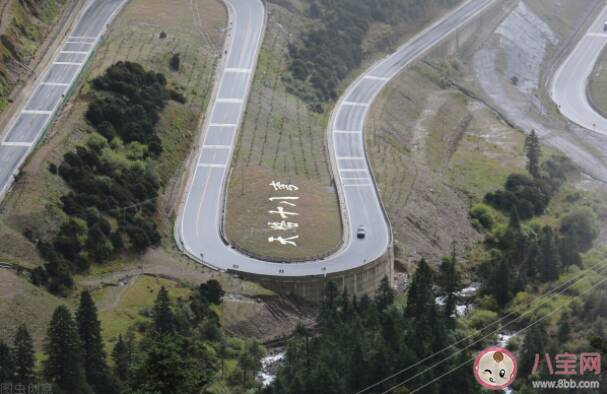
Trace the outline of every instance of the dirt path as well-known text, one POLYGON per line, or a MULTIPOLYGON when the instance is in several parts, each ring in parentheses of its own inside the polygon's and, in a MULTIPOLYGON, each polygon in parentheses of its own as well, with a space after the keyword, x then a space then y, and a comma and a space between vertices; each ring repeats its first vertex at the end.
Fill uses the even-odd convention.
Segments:
POLYGON ((132 276, 127 276, 122 280, 118 282, 119 291, 112 293, 110 293, 110 297, 104 297, 98 305, 97 305, 100 310, 113 310, 117 308, 128 289, 130 289, 137 280, 140 275, 139 273, 132 276))

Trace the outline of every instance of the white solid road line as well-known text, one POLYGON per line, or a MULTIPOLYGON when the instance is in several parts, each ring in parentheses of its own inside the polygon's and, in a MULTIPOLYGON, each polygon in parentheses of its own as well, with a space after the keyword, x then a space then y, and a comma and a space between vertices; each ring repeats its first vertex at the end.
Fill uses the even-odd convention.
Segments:
POLYGON ((360 130, 332 130, 333 133, 338 134, 360 134, 363 132, 360 130))
POLYGON ((215 100, 218 103, 243 103, 243 99, 231 98, 219 98, 215 100))
POLYGON ((210 127, 236 127, 239 125, 232 123, 211 123, 207 126, 210 127))
POLYGON ((224 164, 203 163, 200 163, 199 162, 198 167, 216 168, 226 168, 226 165, 224 164))
POLYGON ((33 143, 23 142, 15 142, 5 141, 0 144, 0 145, 5 146, 11 146, 26 147, 30 147, 34 144, 33 143))
POLYGON ((53 113, 53 111, 45 110, 34 110, 26 109, 21 111, 21 114, 25 114, 44 115, 49 115, 53 113))
POLYGON ((369 105, 368 103, 354 102, 348 101, 344 101, 343 100, 342 105, 347 106, 355 106, 364 107, 368 107, 369 105))
POLYGON ((84 63, 74 62, 68 62, 56 61, 52 63, 56 65, 72 65, 79 66, 83 64, 84 63))
POLYGON ((382 81, 386 82, 390 80, 392 78, 386 77, 381 77, 369 75, 366 75, 362 78, 364 79, 375 80, 382 81))
POLYGON ((50 86, 52 86, 67 87, 71 85, 69 83, 65 83, 49 82, 42 82, 41 85, 50 86))
POLYGON ((227 72, 236 73, 250 73, 251 71, 251 69, 243 68, 227 68, 223 71, 227 72))

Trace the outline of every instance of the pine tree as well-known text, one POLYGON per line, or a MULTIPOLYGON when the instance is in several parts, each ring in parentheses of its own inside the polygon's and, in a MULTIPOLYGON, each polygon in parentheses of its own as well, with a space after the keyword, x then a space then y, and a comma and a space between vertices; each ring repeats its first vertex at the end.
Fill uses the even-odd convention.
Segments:
POLYGON ((103 346, 100 323, 97 316, 97 310, 89 291, 83 291, 81 295, 79 307, 76 316, 78 331, 82 346, 84 359, 84 367, 88 384, 91 385, 96 393, 105 394, 117 393, 118 391, 112 381, 109 368, 106 362, 106 355, 103 346))
POLYGON ((422 358, 433 351, 431 350, 438 346, 441 340, 440 336, 444 336, 445 332, 444 321, 437 311, 435 296, 433 292, 433 272, 423 258, 422 258, 413 277, 409 291, 407 305, 405 309, 405 316, 412 320, 412 329, 408 334, 416 337, 410 343, 418 358, 422 358))
POLYGON ((258 341, 252 340, 247 340, 244 344, 238 357, 238 365, 241 370, 243 374, 243 383, 246 383, 249 378, 249 372, 255 372, 259 370, 261 366, 261 359, 264 354, 263 348, 261 346, 258 341))
POLYGON ((559 343, 563 344, 567 342, 569 340, 571 331, 571 327, 569 323, 569 316, 567 312, 566 312, 561 315, 558 325, 558 330, 557 335, 559 343))
POLYGON ((320 327, 330 327, 336 323, 337 315, 337 302, 338 290, 336 285, 333 281, 329 281, 326 285, 323 295, 323 299, 321 303, 319 316, 318 321, 320 327))
POLYGON ((511 274, 512 276, 511 270, 504 258, 500 258, 495 274, 493 288, 496 301, 500 307, 504 307, 510 300, 511 296, 511 285, 512 287, 511 274))
POLYGON ((119 380, 123 382, 127 381, 129 374, 130 364, 130 360, 129 351, 127 345, 123 339, 121 334, 117 341, 112 351, 112 359, 115 365, 115 373, 119 380))
POLYGON ((9 384, 13 383, 15 375, 15 366, 14 357, 12 352, 8 345, 4 342, 0 340, 0 384, 9 384))
POLYGON ((207 344, 173 333, 169 333, 162 335, 157 335, 151 338, 151 342, 144 360, 133 370, 129 392, 144 393, 170 394, 181 393, 199 393, 209 382, 215 374, 216 356, 214 350, 207 344))
POLYGON ((419 264, 417 269, 413 277, 411 285, 408 294, 408 298, 405 313, 406 317, 418 317, 423 315, 427 311, 429 306, 435 304, 434 295, 432 292, 433 274, 429 266, 423 258, 419 264))
POLYGON ((540 175, 540 171, 539 167, 541 155, 541 148, 538 136, 533 129, 530 134, 526 137, 525 144, 526 153, 528 161, 527 162, 527 168, 529 172, 534 178, 538 178, 540 175))
POLYGON ((546 331, 546 328, 543 322, 540 322, 530 327, 526 335, 522 346, 521 355, 519 358, 519 371, 518 376, 525 378, 531 373, 536 353, 541 357, 546 353, 549 348, 548 335, 546 331))
POLYGON ((167 291, 164 286, 162 286, 157 296, 153 310, 154 328, 156 333, 160 334, 175 333, 177 326, 176 319, 171 309, 171 305, 167 291))
POLYGON ((454 326, 454 317, 456 316, 457 292, 459 288, 459 277, 456 266, 457 262, 456 249, 455 242, 452 246, 451 256, 443 261, 441 265, 441 269, 443 276, 444 291, 446 292, 446 297, 444 309, 444 316, 449 320, 452 329, 454 326))
POLYGON ((205 282, 207 283, 202 283, 199 287, 199 293, 201 297, 210 303, 219 305, 220 304, 225 293, 220 284, 217 280, 212 279, 205 282))
POLYGON ((531 280, 537 279, 539 272, 539 248, 537 239, 531 239, 524 262, 527 277, 531 280))
POLYGON ((35 359, 32 339, 25 325, 21 325, 18 329, 15 336, 13 348, 15 359, 15 381, 26 386, 34 382, 34 375, 35 359))
POLYGON ((538 268, 540 279, 544 282, 554 281, 554 280, 558 279, 560 271, 560 261, 559 252, 555 242, 555 237, 552 228, 546 225, 542 230, 540 238, 539 256, 538 263, 538 268))
POLYGON ((70 312, 65 306, 61 305, 55 309, 48 329, 45 347, 47 358, 44 369, 45 378, 55 386, 53 392, 64 393, 70 393, 89 394, 93 392, 86 382, 83 361, 82 349, 76 325, 73 320, 70 312))
POLYGON ((391 287, 387 276, 384 276, 381 281, 378 289, 376 293, 375 300, 376 305, 379 311, 382 311, 389 307, 394 301, 394 293, 391 287))

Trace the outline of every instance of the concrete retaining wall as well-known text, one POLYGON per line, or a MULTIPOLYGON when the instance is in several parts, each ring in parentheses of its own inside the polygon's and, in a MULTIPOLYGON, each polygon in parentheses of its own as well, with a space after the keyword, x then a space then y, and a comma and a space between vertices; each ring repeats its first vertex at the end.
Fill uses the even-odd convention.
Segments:
POLYGON ((386 276, 391 282, 393 277, 393 260, 392 247, 389 252, 381 258, 362 267, 355 269, 325 276, 319 276, 298 278, 292 277, 273 277, 258 275, 237 273, 240 275, 278 293, 288 295, 293 295, 312 302, 321 302, 324 290, 329 281, 333 281, 337 286, 340 291, 347 290, 348 294, 355 295, 359 297, 365 294, 373 296, 382 279, 386 276))

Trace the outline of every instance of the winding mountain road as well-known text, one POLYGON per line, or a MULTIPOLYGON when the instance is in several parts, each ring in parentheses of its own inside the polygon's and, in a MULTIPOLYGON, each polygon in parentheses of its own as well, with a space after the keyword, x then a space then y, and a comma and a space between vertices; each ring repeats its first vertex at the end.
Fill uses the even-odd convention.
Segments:
POLYGON ((604 26, 607 21, 607 5, 599 14, 588 30, 565 61, 556 72, 552 82, 551 93, 553 101, 557 104, 561 113, 573 122, 587 129, 607 136, 607 119, 595 110, 590 102, 587 91, 590 76, 607 42, 607 31, 604 31, 604 26))
POLYGON ((331 162, 342 207, 345 226, 344 243, 336 253, 322 260, 290 263, 262 261, 243 254, 229 246, 222 236, 222 226, 225 192, 232 154, 245 109, 265 25, 265 12, 261 0, 225 0, 230 12, 230 35, 227 45, 227 54, 212 103, 205 122, 195 164, 175 230, 177 241, 189 256, 214 268, 266 275, 292 277, 322 275, 356 268, 374 260, 385 254, 391 241, 391 230, 375 185, 366 155, 363 131, 364 122, 370 106, 383 87, 409 64, 495 1, 491 0, 469 0, 402 46, 393 54, 379 61, 350 85, 333 111, 327 132, 331 162), (366 228, 366 237, 362 240, 353 237, 359 225, 366 228))
POLYGON ((77 80, 84 67, 100 40, 108 25, 127 0, 90 0, 84 8, 70 33, 62 42, 59 50, 34 88, 32 94, 2 133, 0 145, 0 199, 9 190, 20 167, 31 152, 46 130, 77 80))

